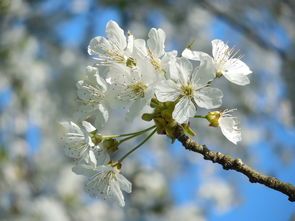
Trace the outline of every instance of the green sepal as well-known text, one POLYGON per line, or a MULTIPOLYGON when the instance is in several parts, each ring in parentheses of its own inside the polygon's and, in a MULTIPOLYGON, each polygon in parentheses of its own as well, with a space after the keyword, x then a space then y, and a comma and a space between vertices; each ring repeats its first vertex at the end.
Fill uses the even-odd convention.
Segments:
POLYGON ((153 120, 154 116, 154 114, 144 113, 141 118, 143 118, 141 119, 145 121, 149 121, 153 120))

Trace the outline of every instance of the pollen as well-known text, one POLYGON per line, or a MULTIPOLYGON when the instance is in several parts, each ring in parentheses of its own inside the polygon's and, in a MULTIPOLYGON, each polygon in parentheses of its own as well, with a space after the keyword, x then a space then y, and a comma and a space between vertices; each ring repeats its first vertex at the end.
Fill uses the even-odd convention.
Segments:
POLYGON ((191 97, 194 95, 194 91, 193 87, 189 84, 188 85, 184 85, 181 87, 182 95, 186 96, 191 97))
POLYGON ((146 88, 147 88, 147 85, 145 83, 141 82, 137 82, 136 84, 127 86, 127 88, 132 90, 134 93, 135 94, 139 96, 140 97, 144 97, 144 93, 146 88))
POLYGON ((130 57, 129 57, 126 62, 126 66, 130 67, 131 68, 136 66, 136 60, 134 58, 130 57))
POLYGON ((150 50, 148 48, 148 53, 150 60, 150 62, 153 66, 156 71, 165 73, 165 71, 163 68, 162 70, 161 63, 160 59, 155 58, 150 50))

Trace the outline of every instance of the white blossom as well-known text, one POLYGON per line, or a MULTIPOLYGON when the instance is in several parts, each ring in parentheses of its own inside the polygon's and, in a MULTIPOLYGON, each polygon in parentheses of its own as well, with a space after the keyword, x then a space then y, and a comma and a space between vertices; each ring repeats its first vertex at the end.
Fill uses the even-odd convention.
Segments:
POLYGON ((60 123, 65 129, 64 137, 62 137, 64 145, 64 150, 66 155, 79 161, 80 162, 85 161, 86 163, 90 163, 94 161, 98 164, 105 164, 109 162, 110 158, 107 152, 101 147, 95 144, 92 140, 91 136, 94 136, 91 133, 96 131, 96 128, 92 126, 89 122, 83 121, 82 123, 83 127, 80 128, 78 125, 73 122, 62 122, 60 123))
POLYGON ((101 196, 106 199, 110 199, 118 202, 121 207, 125 206, 124 195, 123 197, 122 190, 128 193, 131 193, 132 184, 122 175, 121 175, 119 170, 115 167, 107 165, 103 165, 95 167, 87 165, 79 165, 74 167, 73 166, 73 171, 77 174, 86 176, 88 179, 85 184, 85 191, 92 197, 96 197, 101 196))
POLYGON ((138 64, 137 67, 132 69, 128 67, 123 65, 118 64, 111 67, 109 73, 111 84, 111 88, 108 95, 110 105, 115 108, 122 106, 124 107, 129 106, 129 111, 127 115, 127 119, 130 120, 137 116, 141 111, 150 101, 154 94, 154 86, 157 81, 158 77, 155 72, 150 70, 149 66, 138 64))
POLYGON ((203 52, 197 51, 192 51, 189 49, 185 49, 182 54, 182 56, 193 60, 202 61, 205 57, 206 59, 210 58, 209 61, 214 65, 215 69, 216 77, 223 76, 231 82, 241 86, 246 85, 250 83, 250 79, 246 76, 252 73, 252 72, 247 65, 238 58, 233 58, 236 54, 232 48, 231 50, 227 44, 220 40, 216 39, 212 41, 212 50, 213 58, 209 55, 203 52))
POLYGON ((241 138, 241 133, 240 129, 238 125, 239 124, 238 119, 230 114, 233 110, 226 110, 222 112, 218 120, 219 126, 224 136, 230 141, 235 144, 237 144, 237 142, 241 141, 242 137, 241 138))
POLYGON ((97 129, 101 129, 103 127, 109 116, 108 111, 107 104, 105 101, 105 94, 107 90, 107 84, 104 79, 99 76, 98 68, 87 66, 87 80, 81 80, 77 82, 77 89, 78 87, 77 93, 80 100, 80 105, 78 111, 75 115, 78 121, 84 120, 91 116, 95 116, 95 120, 94 124, 97 129))
POLYGON ((133 49, 133 36, 129 34, 128 43, 123 31, 115 21, 109 21, 106 26, 106 34, 107 38, 99 36, 92 39, 88 47, 88 53, 91 55, 97 56, 97 61, 98 59, 99 64, 107 65, 111 64, 116 63, 126 64, 132 60, 131 56, 133 49))
POLYGON ((200 107, 208 109, 212 108, 216 108, 220 106, 222 102, 221 100, 223 96, 222 91, 216 88, 208 87, 208 82, 214 78, 214 75, 212 75, 212 66, 207 62, 203 62, 201 66, 193 71, 192 65, 186 58, 181 58, 177 60, 175 71, 171 73, 172 80, 165 80, 160 82, 156 87, 155 93, 159 101, 163 102, 172 101, 178 101, 172 114, 172 116, 178 123, 182 123, 186 122, 189 118, 194 116, 196 112, 196 105, 200 107))
POLYGON ((163 72, 166 77, 170 67, 171 63, 175 63, 176 61, 177 51, 175 50, 169 52, 165 52, 165 42, 166 36, 165 32, 161 29, 157 29, 153 28, 149 31, 148 35, 149 39, 148 37, 147 44, 144 40, 140 39, 136 39, 134 42, 134 55, 137 59, 147 61, 149 61, 149 65, 152 65, 154 71, 159 72, 163 72))

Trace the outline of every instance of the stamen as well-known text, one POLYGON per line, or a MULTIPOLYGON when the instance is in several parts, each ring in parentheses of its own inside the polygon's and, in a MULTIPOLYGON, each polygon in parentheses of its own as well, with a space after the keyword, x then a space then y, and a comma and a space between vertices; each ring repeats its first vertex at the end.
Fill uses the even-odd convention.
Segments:
POLYGON ((132 85, 128 85, 127 88, 132 90, 134 94, 135 94, 140 97, 144 97, 144 92, 147 87, 147 85, 145 83, 141 82, 137 82, 136 84, 132 85))
POLYGON ((165 70, 161 68, 161 63, 160 59, 155 58, 150 50, 151 49, 148 49, 148 53, 150 60, 151 64, 154 66, 155 70, 161 72, 166 73, 166 72, 165 70))
POLYGON ((181 86, 182 94, 183 95, 188 97, 192 97, 194 93, 194 88, 189 84, 187 85, 185 85, 181 86))

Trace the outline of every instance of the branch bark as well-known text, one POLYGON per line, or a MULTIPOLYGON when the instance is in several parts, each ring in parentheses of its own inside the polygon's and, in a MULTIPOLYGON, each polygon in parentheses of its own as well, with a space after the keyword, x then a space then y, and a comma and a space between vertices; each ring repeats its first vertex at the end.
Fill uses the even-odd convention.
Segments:
POLYGON ((262 174, 243 163, 241 159, 237 158, 236 159, 228 155, 223 154, 219 152, 215 152, 208 149, 206 145, 201 145, 197 143, 193 140, 184 134, 183 135, 183 130, 179 125, 175 132, 175 138, 182 143, 183 146, 188 150, 202 154, 205 160, 209 160, 215 163, 222 165, 223 169, 228 170, 234 170, 243 174, 246 175, 251 183, 259 183, 285 194, 289 197, 289 201, 295 202, 295 188, 292 184, 280 181, 280 180, 274 177, 269 176, 262 174))

